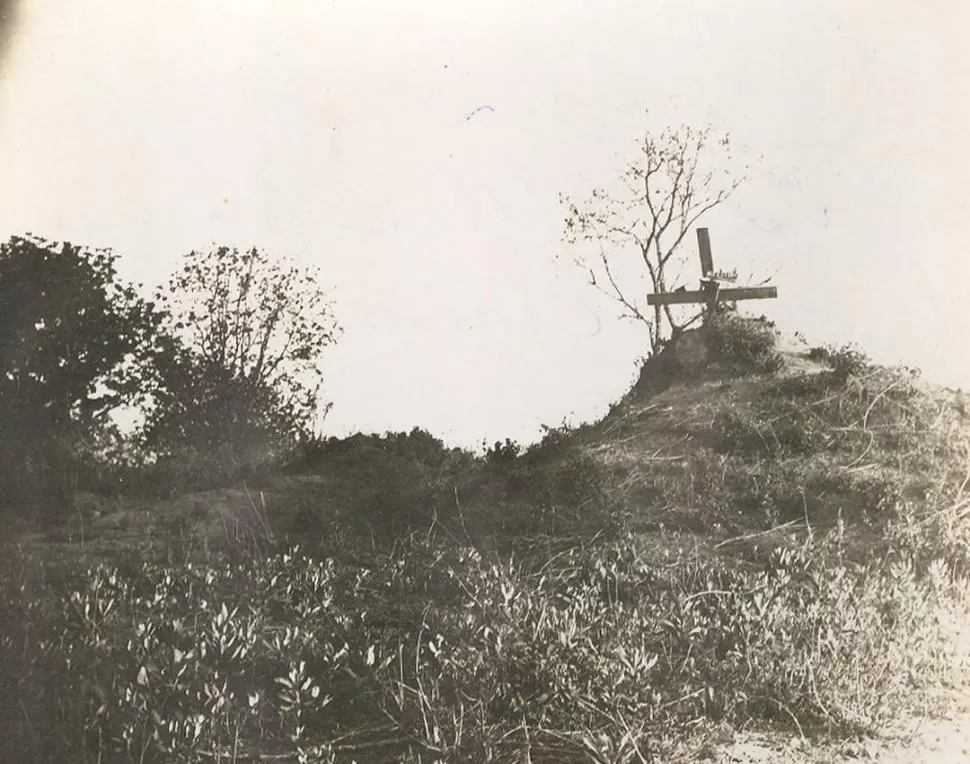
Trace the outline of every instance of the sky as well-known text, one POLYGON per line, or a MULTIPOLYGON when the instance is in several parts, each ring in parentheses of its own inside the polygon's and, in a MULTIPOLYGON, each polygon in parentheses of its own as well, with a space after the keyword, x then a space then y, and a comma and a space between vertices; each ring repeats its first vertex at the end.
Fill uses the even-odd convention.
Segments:
POLYGON ((164 2, 0 0, 0 238, 27 232, 118 252, 122 276, 149 285, 161 283, 188 250, 212 245, 258 247, 320 269, 344 333, 324 357, 325 396, 335 404, 322 429, 328 435, 424 428, 454 445, 475 446, 507 437, 529 443, 547 426, 594 420, 627 390, 649 345, 645 328, 617 320, 618 310, 590 289, 563 242, 560 192, 580 198, 616 180, 644 132, 678 124, 714 125, 754 162, 748 183, 707 217, 717 266, 772 279, 780 298, 743 306, 816 344, 858 342, 877 362, 913 364, 941 385, 970 387, 966 285, 970 282, 970 99, 970 54, 962 35, 970 25, 970 5, 939 0, 687 1, 355 0, 173 0, 164 2))

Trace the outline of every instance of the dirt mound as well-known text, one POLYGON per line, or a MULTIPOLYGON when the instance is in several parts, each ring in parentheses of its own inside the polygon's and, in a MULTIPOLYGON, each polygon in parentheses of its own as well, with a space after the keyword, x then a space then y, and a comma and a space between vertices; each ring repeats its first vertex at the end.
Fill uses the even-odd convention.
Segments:
POLYGON ((699 327, 676 333, 660 352, 652 356, 645 362, 632 392, 639 395, 660 392, 676 382, 691 382, 777 372, 785 365, 785 355, 795 355, 791 350, 796 343, 783 337, 767 319, 746 317, 731 311, 720 314, 699 327))

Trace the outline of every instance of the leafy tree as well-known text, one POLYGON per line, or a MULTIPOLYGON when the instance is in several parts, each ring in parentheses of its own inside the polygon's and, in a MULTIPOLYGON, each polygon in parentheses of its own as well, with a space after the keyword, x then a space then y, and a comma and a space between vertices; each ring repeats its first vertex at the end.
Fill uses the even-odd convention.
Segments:
POLYGON ((0 490, 9 502, 55 498, 68 502, 75 444, 106 424, 108 412, 138 396, 137 380, 128 371, 131 363, 147 354, 159 317, 153 305, 138 297, 133 287, 119 282, 115 268, 116 255, 107 250, 90 250, 66 242, 60 244, 30 235, 0 243, 0 490))
POLYGON ((670 275, 672 266, 684 262, 680 247, 689 231, 703 215, 727 200, 747 177, 733 177, 729 166, 734 162, 729 134, 716 135, 710 125, 699 129, 684 126, 677 129, 666 128, 658 135, 646 134, 638 143, 638 154, 622 173, 623 189, 619 194, 595 188, 587 200, 577 204, 567 194, 559 197, 566 210, 563 241, 570 244, 587 243, 596 251, 588 256, 585 247, 576 262, 589 274, 590 285, 622 306, 623 317, 642 322, 648 328, 652 353, 660 349, 666 337, 696 320, 697 316, 679 324, 671 306, 653 306, 652 312, 646 304, 647 286, 657 293, 669 291, 672 286, 670 275), (711 161, 711 152, 720 152, 723 161, 716 166, 711 161))
POLYGON ((151 367, 149 388, 154 402, 147 419, 147 443, 162 456, 213 456, 230 472, 240 467, 270 460, 289 448, 312 424, 321 407, 319 397, 322 374, 318 361, 323 350, 335 341, 339 331, 330 306, 313 273, 255 248, 245 251, 223 247, 207 251, 193 251, 185 257, 183 265, 158 296, 166 311, 167 339, 151 367))

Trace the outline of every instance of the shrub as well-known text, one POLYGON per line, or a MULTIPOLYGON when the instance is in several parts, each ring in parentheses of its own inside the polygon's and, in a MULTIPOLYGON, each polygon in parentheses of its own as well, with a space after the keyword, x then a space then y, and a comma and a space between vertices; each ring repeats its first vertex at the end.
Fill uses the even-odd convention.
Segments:
POLYGON ((776 335, 773 323, 764 318, 752 319, 740 316, 735 311, 725 310, 707 317, 704 326, 706 343, 711 359, 732 373, 744 375, 749 374, 772 374, 778 371, 783 364, 782 356, 776 349, 776 335))
POLYGON ((497 468, 506 468, 510 466, 522 452, 521 446, 507 437, 504 442, 496 441, 492 447, 485 447, 484 459, 487 466, 497 468))
POLYGON ((284 501, 296 507, 295 518, 290 530, 297 535, 328 539, 331 549, 365 540, 368 545, 387 546, 415 531, 426 531, 437 522, 454 532, 455 491, 477 469, 475 456, 459 449, 449 449, 425 431, 416 428, 409 433, 359 434, 342 439, 333 438, 306 444, 300 457, 290 468, 311 469, 316 478, 292 489, 284 501))
POLYGON ((716 414, 712 427, 716 449, 724 452, 737 451, 744 454, 759 454, 773 457, 809 454, 817 448, 819 439, 818 426, 810 414, 800 407, 782 406, 773 408, 770 417, 759 412, 733 407, 722 409, 716 414))
POLYGON ((394 454, 404 459, 433 468, 440 468, 457 461, 469 465, 473 460, 472 454, 457 448, 448 449, 443 442, 425 430, 415 427, 409 433, 399 432, 390 432, 383 435, 373 434, 357 434, 344 438, 327 438, 309 437, 302 442, 296 450, 288 467, 290 471, 313 471, 317 469, 325 469, 335 464, 349 464, 360 458, 369 459, 376 450, 386 455, 394 454))
POLYGON ((494 502, 481 508, 486 516, 480 519, 481 525, 489 525, 506 536, 515 536, 536 534, 557 535, 603 531, 612 532, 619 522, 615 503, 610 494, 610 475, 602 464, 578 445, 553 434, 522 454, 515 443, 497 444, 486 459, 483 481, 478 487, 479 493, 485 493, 484 485, 490 485, 494 493, 494 502))
POLYGON ((832 378, 837 384, 844 384, 851 377, 860 377, 869 367, 871 362, 869 358, 857 345, 848 344, 837 348, 831 345, 810 348, 809 358, 813 360, 823 362, 831 368, 832 378))

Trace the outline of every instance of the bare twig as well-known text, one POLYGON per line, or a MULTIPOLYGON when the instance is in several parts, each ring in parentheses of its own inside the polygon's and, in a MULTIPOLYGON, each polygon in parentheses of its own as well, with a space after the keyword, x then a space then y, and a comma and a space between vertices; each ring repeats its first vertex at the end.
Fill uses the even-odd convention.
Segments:
POLYGON ((789 528, 804 521, 801 519, 795 519, 766 530, 758 532, 735 537, 727 539, 717 544, 713 547, 715 550, 733 543, 745 541, 764 536, 789 528))

